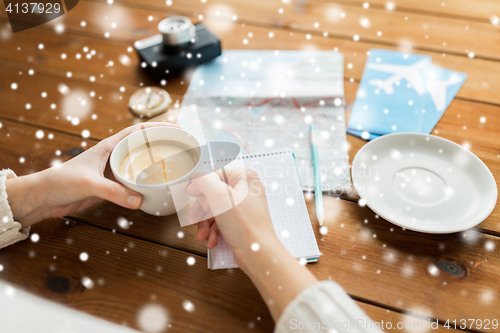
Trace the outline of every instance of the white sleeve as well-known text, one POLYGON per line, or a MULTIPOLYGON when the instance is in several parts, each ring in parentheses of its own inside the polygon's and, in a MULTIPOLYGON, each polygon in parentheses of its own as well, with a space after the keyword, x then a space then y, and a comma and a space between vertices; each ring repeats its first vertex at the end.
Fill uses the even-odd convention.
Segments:
POLYGON ((9 204, 6 189, 6 180, 10 178, 16 177, 15 173, 10 169, 0 170, 0 248, 2 248, 25 239, 29 236, 29 232, 30 228, 21 229, 22 227, 20 223, 15 221, 9 204))
POLYGON ((326 332, 349 333, 382 333, 378 324, 373 322, 359 307, 338 284, 332 281, 321 281, 305 289, 289 304, 276 324, 275 333, 300 332, 326 332))

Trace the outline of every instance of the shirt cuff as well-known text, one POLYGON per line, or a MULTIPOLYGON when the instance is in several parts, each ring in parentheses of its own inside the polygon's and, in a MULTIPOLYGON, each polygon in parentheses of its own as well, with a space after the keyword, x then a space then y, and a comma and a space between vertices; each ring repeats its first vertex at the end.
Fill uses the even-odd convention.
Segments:
POLYGON ((8 196, 6 190, 6 180, 12 178, 16 177, 15 173, 9 169, 0 171, 0 249, 7 246, 26 239, 29 235, 30 227, 23 229, 21 224, 15 221, 8 200, 8 196))
POLYGON ((377 324, 372 321, 338 284, 332 281, 321 281, 305 289, 289 304, 276 324, 275 333, 296 332, 314 332, 363 333, 367 332, 374 333, 382 333, 377 324))

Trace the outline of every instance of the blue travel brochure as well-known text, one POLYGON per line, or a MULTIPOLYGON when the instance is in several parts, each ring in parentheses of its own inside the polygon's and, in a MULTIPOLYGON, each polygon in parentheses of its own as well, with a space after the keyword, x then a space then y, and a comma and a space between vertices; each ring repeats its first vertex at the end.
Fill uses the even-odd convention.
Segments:
POLYGON ((445 69, 431 65, 431 57, 427 56, 408 53, 376 49, 372 49, 366 63, 349 122, 347 132, 365 139, 370 140, 384 134, 400 132, 409 132, 430 133, 466 79, 466 74, 445 69))

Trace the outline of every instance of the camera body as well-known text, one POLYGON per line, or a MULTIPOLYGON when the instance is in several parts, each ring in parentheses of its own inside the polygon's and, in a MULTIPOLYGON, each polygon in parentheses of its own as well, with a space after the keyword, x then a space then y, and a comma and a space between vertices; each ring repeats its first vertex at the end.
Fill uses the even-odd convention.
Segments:
POLYGON ((185 70, 189 68, 213 59, 221 54, 221 43, 219 38, 202 24, 193 25, 187 17, 174 16, 161 21, 158 26, 161 33, 136 42, 134 46, 141 60, 141 66, 147 70, 152 76, 158 80, 163 80, 180 74, 185 70))

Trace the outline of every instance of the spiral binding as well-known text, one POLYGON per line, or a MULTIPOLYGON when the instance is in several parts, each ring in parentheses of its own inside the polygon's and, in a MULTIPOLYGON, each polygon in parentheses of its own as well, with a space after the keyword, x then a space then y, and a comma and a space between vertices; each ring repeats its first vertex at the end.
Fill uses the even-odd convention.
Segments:
MULTIPOLYGON (((286 150, 282 151, 266 153, 254 154, 242 156, 237 156, 236 159, 247 159, 261 157, 269 156, 280 155, 288 153, 293 153, 289 150, 286 150)), ((227 162, 229 162, 235 160, 235 158, 228 158, 224 159, 219 159, 211 161, 214 163, 227 162)), ((210 160, 206 160, 202 163, 205 164, 210 163, 210 160)))

